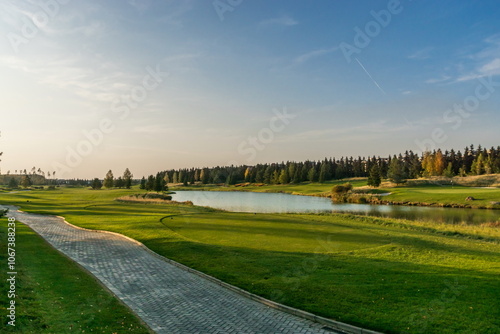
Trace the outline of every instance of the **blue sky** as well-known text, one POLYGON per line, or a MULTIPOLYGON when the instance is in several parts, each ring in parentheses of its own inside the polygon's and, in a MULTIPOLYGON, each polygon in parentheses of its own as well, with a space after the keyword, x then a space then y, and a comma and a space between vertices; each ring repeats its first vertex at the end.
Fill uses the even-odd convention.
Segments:
POLYGON ((496 1, 248 1, 158 1, 148 0, 76 2, 67 0, 21 1, 7 0, 0 3, 0 98, 0 148, 4 153, 0 166, 3 173, 34 166, 57 172, 62 177, 102 177, 109 168, 119 174, 128 166, 137 178, 163 169, 313 159, 329 156, 387 155, 408 150, 419 151, 435 147, 460 149, 471 143, 490 146, 499 144, 500 60, 500 8, 496 1))

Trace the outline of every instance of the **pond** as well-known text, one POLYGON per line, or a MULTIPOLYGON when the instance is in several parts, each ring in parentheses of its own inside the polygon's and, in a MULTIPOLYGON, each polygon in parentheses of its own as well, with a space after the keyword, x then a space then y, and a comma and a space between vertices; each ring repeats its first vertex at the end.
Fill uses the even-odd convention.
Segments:
POLYGON ((500 221, 500 210, 463 209, 451 208, 407 206, 359 204, 335 204, 328 198, 294 195, 279 193, 266 193, 223 191, 177 191, 172 196, 175 201, 192 201, 195 205, 211 207, 236 212, 275 213, 330 213, 335 212, 416 220, 426 220, 454 224, 464 223, 469 224, 477 224, 500 221))

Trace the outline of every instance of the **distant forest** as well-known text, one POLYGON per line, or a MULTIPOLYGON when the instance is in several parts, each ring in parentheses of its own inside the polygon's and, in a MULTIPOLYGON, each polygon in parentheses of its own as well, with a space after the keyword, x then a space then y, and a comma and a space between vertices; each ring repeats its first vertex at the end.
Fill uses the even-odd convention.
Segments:
POLYGON ((402 179, 415 179, 420 177, 437 176, 444 176, 448 177, 500 173, 500 146, 488 148, 470 146, 461 151, 450 150, 446 151, 436 150, 432 152, 426 152, 420 155, 407 151, 403 154, 390 156, 386 158, 376 157, 357 157, 325 158, 324 160, 316 161, 269 163, 252 166, 220 166, 209 168, 174 169, 158 172, 155 178, 162 177, 167 183, 181 183, 188 185, 197 182, 204 184, 224 184, 231 185, 244 182, 256 183, 277 184, 299 183, 304 181, 319 182, 355 177, 368 177, 374 165, 382 178, 387 178, 390 173, 391 166, 396 166, 402 179))
MULTIPOLYGON (((500 146, 487 149, 480 146, 476 148, 472 145, 461 151, 452 150, 448 151, 436 150, 419 155, 411 151, 407 151, 403 154, 395 155, 384 158, 380 157, 356 157, 326 158, 322 160, 315 161, 268 163, 251 166, 247 165, 237 166, 220 166, 208 168, 173 169, 162 171, 141 180, 141 188, 149 190, 165 190, 167 183, 181 183, 187 186, 195 183, 232 185, 245 182, 254 183, 277 184, 285 184, 307 182, 322 182, 347 178, 358 177, 379 178, 386 178, 396 183, 402 183, 408 179, 415 179, 420 177, 439 176, 449 177, 500 173, 500 146)), ((90 186, 100 178, 92 180, 82 179, 57 179, 55 172, 46 174, 53 179, 45 178, 46 173, 33 167, 30 172, 19 170, 19 174, 5 174, 0 176, 0 184, 4 184, 14 188, 18 186, 28 187, 35 184, 42 185, 56 185, 63 184, 75 186, 90 186)), ((121 184, 120 179, 126 179, 131 178, 131 173, 127 170, 129 174, 115 180, 112 175, 105 175, 107 179, 113 180, 113 184, 104 187, 129 187, 140 182, 131 179, 128 185, 121 184)))

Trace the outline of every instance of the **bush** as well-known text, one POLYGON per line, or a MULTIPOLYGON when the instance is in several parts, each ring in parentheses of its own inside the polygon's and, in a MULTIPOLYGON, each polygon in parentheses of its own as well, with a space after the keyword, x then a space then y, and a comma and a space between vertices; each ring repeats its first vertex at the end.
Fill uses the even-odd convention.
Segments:
POLYGON ((368 204, 369 202, 367 198, 362 196, 363 197, 359 197, 358 202, 360 204, 368 204))
POLYGON ((335 185, 332 189, 332 199, 337 202, 347 202, 348 198, 349 198, 349 194, 348 194, 353 188, 352 184, 348 183, 346 183, 342 185, 335 185))
POLYGON ((143 194, 138 194, 130 195, 137 198, 150 199, 169 200, 173 199, 172 198, 172 196, 156 193, 147 193, 143 194))

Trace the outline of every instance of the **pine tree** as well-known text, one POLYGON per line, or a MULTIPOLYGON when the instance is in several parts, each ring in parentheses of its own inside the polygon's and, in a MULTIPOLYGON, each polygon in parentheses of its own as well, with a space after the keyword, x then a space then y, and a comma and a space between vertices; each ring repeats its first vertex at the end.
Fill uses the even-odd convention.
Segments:
POLYGON ((101 189, 103 185, 101 181, 97 178, 94 178, 91 184, 91 188, 95 190, 97 190, 101 189))
POLYGON ((387 175, 389 180, 394 183, 398 185, 404 183, 406 180, 406 176, 404 173, 402 162, 394 156, 391 161, 388 171, 387 175))
POLYGON ((480 153, 473 162, 471 168, 471 173, 474 175, 482 175, 484 172, 484 158, 482 153, 480 153))
POLYGON ((421 174, 422 170, 422 166, 418 156, 417 154, 414 154, 410 156, 408 171, 409 172, 408 177, 413 179, 418 178, 421 174))
POLYGON ((380 169, 378 165, 376 164, 374 164, 370 170, 367 185, 370 186, 375 187, 379 187, 381 183, 380 169))
POLYGON ((296 175, 297 169, 297 164, 295 163, 288 163, 288 167, 287 169, 289 181, 287 183, 293 182, 294 176, 296 175))
POLYGON ((108 188, 108 189, 113 187, 114 183, 114 178, 113 174, 111 170, 109 170, 106 175, 103 183, 104 187, 108 188))
POLYGON ((292 183, 296 184, 300 183, 300 172, 298 168, 296 168, 292 178, 292 183))
POLYGON ((132 184, 132 179, 133 175, 132 174, 128 168, 125 169, 123 176, 124 186, 128 189, 130 189, 132 184))
POLYGON ((270 184, 271 184, 272 180, 273 172, 273 168, 270 164, 269 166, 267 166, 264 172, 263 177, 263 183, 270 184))
POLYGON ((150 191, 154 190, 155 186, 155 177, 152 175, 149 175, 146 183, 145 186, 146 191, 150 191))
POLYGON ((21 186, 25 188, 27 188, 31 186, 32 184, 32 182, 29 176, 28 175, 24 175, 21 180, 21 186))
POLYGON ((264 181, 264 169, 262 168, 258 170, 255 177, 255 182, 258 183, 263 183, 264 181))
POLYGON ((146 187, 146 180, 144 176, 143 176, 140 182, 140 189, 145 189, 146 187))
POLYGON ((283 170, 282 168, 279 178, 279 183, 284 184, 288 184, 290 181, 289 172, 288 174, 288 169, 284 168, 283 170))
POLYGON ((120 188, 124 187, 125 186, 125 182, 123 178, 121 176, 119 177, 115 180, 115 187, 120 188))
POLYGON ((154 182, 154 191, 158 192, 162 192, 166 190, 166 183, 164 179, 161 174, 162 173, 157 173, 154 182))
POLYGON ((451 162, 449 162, 447 167, 443 172, 443 176, 447 177, 448 178, 452 178, 454 176, 453 165, 451 162))
POLYGON ((280 180, 280 173, 276 168, 273 172, 271 182, 273 184, 279 184, 280 180))
POLYGON ((317 181, 317 177, 316 168, 313 166, 312 165, 308 173, 308 180, 311 182, 315 182, 317 181))
POLYGON ((318 181, 321 183, 324 183, 328 178, 329 180, 329 170, 327 162, 323 161, 325 162, 322 162, 320 172, 318 181))
POLYGON ((13 189, 18 188, 18 183, 15 178, 12 177, 9 182, 8 185, 9 188, 13 189))
POLYGON ((209 180, 209 172, 208 168, 203 168, 200 174, 200 179, 202 184, 208 184, 209 180))

